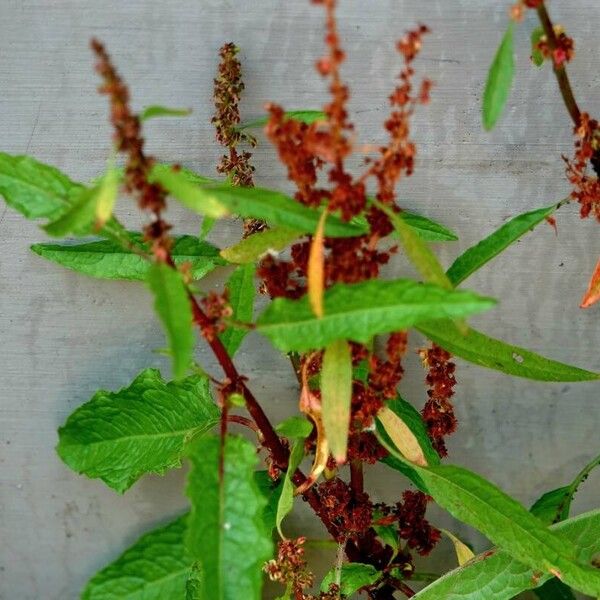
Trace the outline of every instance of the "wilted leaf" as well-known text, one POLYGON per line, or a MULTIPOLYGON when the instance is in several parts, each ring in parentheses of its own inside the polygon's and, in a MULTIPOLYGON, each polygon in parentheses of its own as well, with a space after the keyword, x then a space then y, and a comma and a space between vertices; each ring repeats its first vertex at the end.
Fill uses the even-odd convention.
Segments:
POLYGON ((418 439, 409 427, 399 415, 385 405, 377 414, 377 420, 380 423, 394 445, 402 454, 406 458, 411 462, 421 466, 427 466, 428 464, 418 439))
POLYGON ((591 306, 597 302, 600 298, 600 259, 596 265, 596 266, 589 283, 588 288, 582 299, 580 307, 583 308, 587 308, 591 306))
POLYGON ((321 403, 323 424, 332 454, 338 464, 343 464, 346 460, 347 445, 350 422, 350 413, 352 394, 352 361, 350 345, 344 340, 336 340, 326 347, 323 357, 321 373, 321 403))
POLYGON ((308 260, 307 273, 307 282, 309 302, 315 315, 320 318, 323 316, 324 272, 324 229, 327 217, 327 211, 325 210, 320 217, 317 228, 311 242, 308 260))

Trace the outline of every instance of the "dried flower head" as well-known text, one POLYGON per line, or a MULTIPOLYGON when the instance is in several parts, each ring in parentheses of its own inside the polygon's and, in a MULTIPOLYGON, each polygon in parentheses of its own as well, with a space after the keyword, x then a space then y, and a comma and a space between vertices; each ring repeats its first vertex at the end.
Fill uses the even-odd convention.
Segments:
POLYGON ((314 575, 308 570, 306 562, 304 558, 304 545, 306 541, 306 537, 300 537, 296 539, 284 540, 279 542, 277 558, 268 561, 264 566, 264 570, 272 581, 291 586, 292 591, 298 598, 305 598, 303 590, 312 586, 314 582, 314 575))

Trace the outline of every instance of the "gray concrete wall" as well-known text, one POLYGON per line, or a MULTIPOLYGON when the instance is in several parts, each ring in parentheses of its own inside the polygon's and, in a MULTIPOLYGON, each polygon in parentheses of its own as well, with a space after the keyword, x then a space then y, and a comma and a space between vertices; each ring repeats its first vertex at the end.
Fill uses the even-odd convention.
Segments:
MULTIPOLYGON (((182 472, 144 479, 124 496, 117 496, 100 483, 75 476, 55 456, 56 427, 98 388, 115 389, 127 384, 142 367, 167 365, 153 350, 165 344, 143 285, 91 280, 43 261, 28 251, 29 245, 45 237, 34 225, 0 206, 0 395, 0 599, 5 600, 73 600, 86 579, 146 530, 182 510, 182 472)), ((219 154, 210 124, 212 79, 219 45, 231 39, 241 46, 247 85, 243 111, 248 118, 258 115, 265 100, 275 100, 290 108, 317 108, 324 100, 324 85, 311 67, 322 49, 322 12, 304 0, 128 0, 0 0, 0 148, 11 153, 29 153, 85 180, 101 171, 110 146, 106 101, 94 94, 97 83, 87 45, 92 34, 104 40, 132 87, 135 105, 160 104, 195 108, 191 118, 155 121, 147 126, 148 147, 161 159, 181 162, 210 175, 219 154)), ((460 234, 460 241, 439 248, 447 265, 458 253, 517 213, 558 200, 568 194, 560 154, 571 152, 571 128, 549 69, 537 70, 529 64, 528 36, 533 26, 533 14, 517 31, 518 68, 514 91, 504 117, 495 131, 485 135, 480 126, 480 99, 487 68, 506 23, 507 2, 492 0, 341 0, 340 28, 350 55, 343 72, 353 88, 351 105, 362 143, 381 142, 387 95, 400 64, 391 47, 404 30, 423 20, 433 29, 417 63, 418 72, 436 81, 432 104, 418 111, 413 128, 420 148, 416 174, 400 186, 404 205, 444 222, 460 234)), ((566 483, 597 448, 600 415, 597 384, 532 384, 459 362, 456 404, 461 428, 450 444, 451 460, 487 475, 528 505, 542 491, 566 483)), ((571 363, 600 371, 599 307, 584 312, 576 308, 600 250, 597 224, 578 220, 576 207, 565 207, 558 216, 558 236, 545 224, 470 280, 470 287, 501 299, 498 309, 475 321, 491 333, 571 363)), ((551 2, 554 17, 576 35, 578 55, 570 70, 579 102, 594 115, 600 112, 597 43, 600 4, 594 0, 567 3, 551 2)), ((297 394, 288 364, 258 337, 249 336, 237 361, 271 416, 278 420, 294 409, 297 394)), ((265 142, 254 152, 260 184, 283 186, 272 149, 265 142)), ((367 475, 376 498, 393 498, 404 483, 376 468, 367 475)), ((413 352, 404 393, 419 406, 423 403, 422 373, 413 352)), ((599 474, 594 475, 576 499, 576 511, 588 510, 598 498, 599 474)), ((196 232, 197 221, 174 207, 169 215, 182 231, 196 232)), ((220 225, 211 239, 224 243, 239 232, 239 222, 220 225)), ((124 201, 118 211, 133 226, 140 218, 124 201)), ((293 521, 297 530, 312 518, 301 508, 293 521)), ((481 549, 485 543, 468 529, 457 529, 481 549)), ((215 367, 204 347, 197 359, 215 367)), ((206 287, 221 283, 213 276, 206 287)), ((436 523, 448 521, 436 512, 436 523)), ((308 529, 319 536, 318 525, 308 529)))

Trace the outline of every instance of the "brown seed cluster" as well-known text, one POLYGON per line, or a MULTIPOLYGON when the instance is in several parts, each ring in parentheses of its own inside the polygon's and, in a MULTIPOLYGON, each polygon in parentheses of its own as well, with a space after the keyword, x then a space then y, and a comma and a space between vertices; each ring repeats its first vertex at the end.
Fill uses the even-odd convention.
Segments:
POLYGON ((269 561, 265 564, 264 569, 271 581, 277 582, 290 586, 295 598, 302 600, 309 597, 303 592, 308 588, 312 586, 314 582, 314 576, 308 569, 304 555, 305 551, 304 546, 306 540, 305 536, 299 538, 280 541, 278 545, 278 553, 276 558, 269 561))
POLYGON ((433 445, 441 457, 447 456, 447 451, 444 439, 456 430, 457 424, 451 399, 454 393, 454 388, 456 381, 454 374, 455 364, 450 361, 451 354, 433 343, 430 348, 421 350, 420 354, 424 367, 428 369, 426 380, 428 387, 428 399, 422 411, 423 418, 427 426, 429 435, 433 445))
POLYGON ((428 555, 439 541, 441 537, 441 532, 430 524, 425 518, 427 502, 431 499, 420 491, 415 492, 408 490, 403 493, 402 502, 397 502, 395 513, 397 517, 399 526, 399 534, 401 538, 407 540, 408 547, 415 550, 422 556, 428 555))
POLYGON ((581 114, 579 125, 573 129, 576 137, 574 157, 569 159, 563 156, 566 163, 566 174, 573 187, 571 195, 580 205, 580 213, 582 218, 594 215, 600 222, 600 183, 596 175, 590 173, 586 167, 590 162, 596 173, 600 173, 600 129, 597 121, 590 118, 589 114, 585 112, 581 114))
POLYGON ((154 252, 158 259, 166 261, 170 248, 170 241, 168 235, 169 225, 162 219, 161 214, 166 205, 166 193, 158 184, 148 182, 149 173, 155 161, 144 154, 144 140, 141 133, 141 126, 139 118, 130 108, 130 97, 128 88, 114 66, 103 44, 94 38, 91 42, 91 47, 97 58, 96 70, 104 81, 98 92, 110 97, 111 121, 114 128, 114 142, 116 150, 127 155, 125 170, 125 187, 127 192, 136 195, 140 208, 153 213, 153 221, 145 227, 145 238, 152 241, 154 252))

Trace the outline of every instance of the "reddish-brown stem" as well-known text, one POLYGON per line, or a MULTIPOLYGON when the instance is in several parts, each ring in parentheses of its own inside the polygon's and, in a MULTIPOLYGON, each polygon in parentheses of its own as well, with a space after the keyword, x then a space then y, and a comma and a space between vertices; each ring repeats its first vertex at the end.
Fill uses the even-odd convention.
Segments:
MULTIPOLYGON (((579 126, 581 113, 574 96, 566 68, 564 64, 556 65, 553 60, 553 68, 564 103, 568 111, 575 126, 579 126)), ((558 47, 558 42, 554 27, 543 1, 537 9, 538 16, 547 38, 550 49, 554 50, 558 47)))
POLYGON ((229 414, 227 418, 230 423, 235 423, 252 429, 259 437, 263 437, 259 429, 253 421, 245 417, 238 415, 233 415, 229 414))
POLYGON ((363 462, 357 459, 350 462, 350 483, 353 494, 355 498, 364 492, 363 462))

